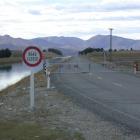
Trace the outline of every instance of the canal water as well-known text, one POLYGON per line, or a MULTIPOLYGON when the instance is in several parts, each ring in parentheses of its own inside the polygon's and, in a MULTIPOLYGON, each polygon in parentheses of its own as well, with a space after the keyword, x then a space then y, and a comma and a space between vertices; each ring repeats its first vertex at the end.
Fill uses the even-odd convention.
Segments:
MULTIPOLYGON (((16 64, 0 65, 0 91, 4 89, 13 84, 14 84, 19 81, 25 77, 30 75, 31 73, 31 69, 28 67, 24 65, 26 64, 20 63, 16 63, 16 64)), ((36 72, 42 69, 43 68, 42 63, 36 68, 32 70, 35 72, 36 72)))
POLYGON ((17 63, 19 64, 12 64, 4 65, 0 65, 0 90, 4 89, 9 86, 19 81, 23 78, 29 75, 30 75, 30 70, 25 67, 22 63, 17 63))
MULTIPOLYGON (((31 69, 24 64, 25 63, 15 63, 17 64, 12 64, 0 65, 0 91, 4 89, 13 84, 14 84, 19 81, 25 77, 30 75, 31 74, 31 69)), ((61 61, 61 59, 50 59, 46 60, 46 65, 47 67, 52 64, 54 64, 54 62, 57 63, 61 61)), ((43 69, 43 63, 45 62, 42 62, 39 66, 33 69, 32 70, 35 72, 37 72, 43 69)))

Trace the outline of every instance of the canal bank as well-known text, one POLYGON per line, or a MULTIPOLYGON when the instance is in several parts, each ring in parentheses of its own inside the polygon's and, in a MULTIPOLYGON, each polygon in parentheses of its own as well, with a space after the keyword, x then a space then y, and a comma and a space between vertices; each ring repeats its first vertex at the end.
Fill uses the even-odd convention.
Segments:
POLYGON ((22 57, 17 57, 11 56, 13 57, 5 58, 0 58, 0 65, 10 64, 17 63, 22 63, 22 57))

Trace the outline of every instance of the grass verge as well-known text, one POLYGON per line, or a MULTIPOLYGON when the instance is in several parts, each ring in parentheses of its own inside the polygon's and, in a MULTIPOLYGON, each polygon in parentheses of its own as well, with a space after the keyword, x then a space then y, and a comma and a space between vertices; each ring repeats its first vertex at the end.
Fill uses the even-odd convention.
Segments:
POLYGON ((58 129, 56 129, 42 128, 39 124, 35 123, 21 123, 12 121, 8 121, 6 122, 0 122, 0 139, 3 140, 84 140, 83 136, 79 133, 70 134, 70 133, 64 130, 58 129))
MULTIPOLYGON (((13 114, 7 111, 5 112, 4 110, 5 115, 4 120, 1 116, 0 125, 0 140, 84 140, 84 138, 82 134, 81 133, 74 130, 72 130, 76 128, 68 129, 63 128, 63 125, 64 124, 53 127, 54 121, 52 117, 50 120, 51 124, 45 124, 40 123, 40 120, 46 122, 46 120, 44 120, 44 118, 48 120, 49 114, 46 114, 46 109, 42 112, 41 110, 41 114, 37 112, 33 112, 33 114, 29 112, 28 117, 27 114, 23 111, 24 112, 21 111, 18 115, 17 111, 18 113, 19 109, 11 105, 9 106, 13 109, 11 112, 16 108, 17 118, 16 119, 15 115, 13 119, 13 114), (9 115, 9 116, 7 119, 6 117, 9 115), (37 114, 37 115, 34 114, 38 113, 37 114), (29 117, 30 119, 27 118, 29 117), (35 120, 33 119, 36 118, 35 120), (37 121, 38 123, 35 122, 37 121)), ((14 97, 15 101, 17 98, 18 100, 21 99, 21 101, 27 98, 22 99, 18 97, 24 97, 26 91, 27 93, 30 82, 29 84, 29 76, 28 76, 16 83, 1 91, 0 92, 0 97, 4 95, 8 95, 5 97, 10 99, 10 101, 14 97), (11 97, 8 96, 13 92, 14 96, 11 97)), ((35 74, 35 85, 36 89, 39 88, 41 89, 43 86, 43 89, 46 85, 45 76, 43 71, 41 71, 35 74)), ((17 103, 17 107, 19 102, 15 102, 17 103)), ((3 108, 6 106, 2 106, 3 108)), ((6 98, 1 98, 4 99, 6 98)))
POLYGON ((0 58, 0 64, 3 65, 7 64, 20 63, 22 62, 22 58, 20 57, 10 57, 8 58, 0 58))

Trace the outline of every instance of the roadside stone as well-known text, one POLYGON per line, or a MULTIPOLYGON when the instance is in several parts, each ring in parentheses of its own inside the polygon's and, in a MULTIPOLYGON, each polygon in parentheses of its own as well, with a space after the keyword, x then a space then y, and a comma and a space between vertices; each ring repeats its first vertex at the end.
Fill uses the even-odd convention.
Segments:
POLYGON ((0 103, 0 106, 4 105, 4 103, 0 103))

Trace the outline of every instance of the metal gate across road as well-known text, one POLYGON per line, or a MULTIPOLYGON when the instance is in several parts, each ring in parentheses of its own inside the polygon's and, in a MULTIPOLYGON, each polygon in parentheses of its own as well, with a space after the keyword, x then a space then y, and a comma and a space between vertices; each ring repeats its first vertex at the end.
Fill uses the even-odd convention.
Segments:
POLYGON ((54 70, 50 73, 76 73, 74 74, 83 73, 87 73, 102 72, 120 72, 133 73, 134 69, 133 71, 133 66, 129 66, 129 67, 127 66, 114 64, 108 63, 103 64, 91 63, 54 63, 56 64, 52 63, 51 62, 50 66, 54 66, 56 67, 55 70, 54 70))

